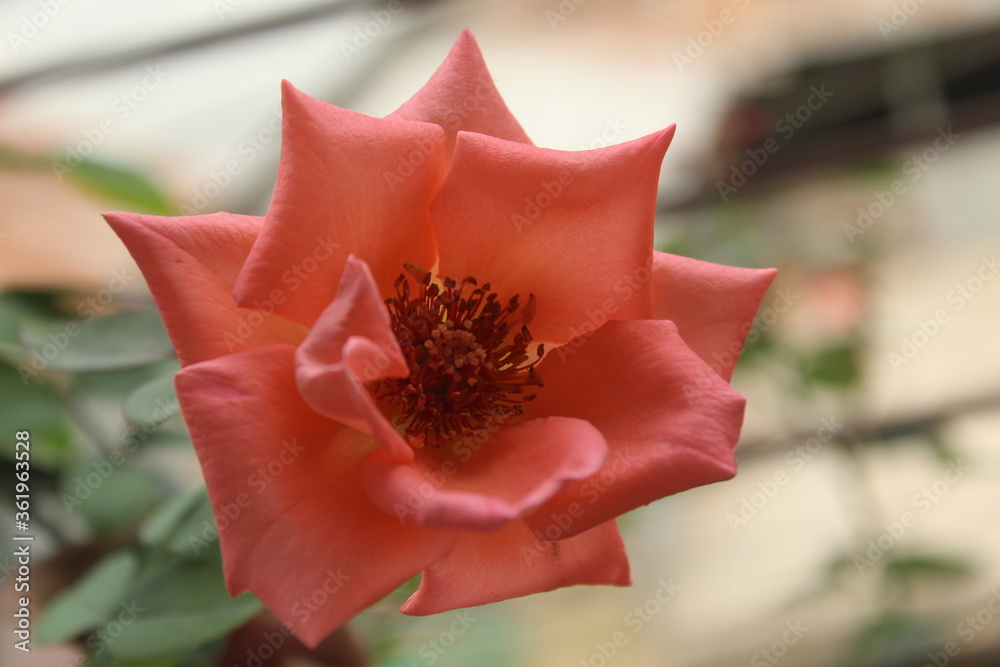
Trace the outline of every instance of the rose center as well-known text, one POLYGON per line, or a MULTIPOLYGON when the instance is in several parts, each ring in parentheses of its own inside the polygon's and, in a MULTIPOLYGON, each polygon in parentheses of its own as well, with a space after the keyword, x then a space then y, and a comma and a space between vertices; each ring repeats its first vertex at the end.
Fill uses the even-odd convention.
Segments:
POLYGON ((392 328, 409 366, 410 374, 405 378, 385 378, 376 382, 373 388, 376 399, 388 406, 395 424, 415 448, 426 444, 436 447, 481 429, 493 429, 523 413, 523 403, 534 399, 537 394, 525 391, 529 387, 541 387, 543 383, 535 369, 544 352, 544 345, 538 344, 533 360, 527 350, 533 339, 527 327, 535 313, 535 296, 531 294, 523 308, 516 294, 504 304, 487 282, 481 286, 469 276, 460 282, 446 277, 440 285, 431 281, 431 273, 409 264, 405 267, 417 286, 411 293, 410 280, 402 273, 395 282, 396 295, 386 300, 392 328))

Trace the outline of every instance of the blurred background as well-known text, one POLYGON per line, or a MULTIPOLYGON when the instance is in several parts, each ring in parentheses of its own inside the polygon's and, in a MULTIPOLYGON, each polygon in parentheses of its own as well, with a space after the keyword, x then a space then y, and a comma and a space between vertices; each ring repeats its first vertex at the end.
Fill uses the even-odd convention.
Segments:
MULTIPOLYGON (((109 0, 7 0, 0 10, 0 418, 5 440, 19 428, 32 431, 34 651, 14 651, 7 627, 0 657, 3 665, 340 665, 361 646, 377 665, 663 666, 1000 666, 1000 279, 1000 125, 1000 2, 985 0, 509 0, 399 0, 372 2, 209 0, 131 3, 109 0), (539 146, 576 150, 620 143, 676 123, 679 130, 663 165, 657 234, 660 249, 727 264, 781 269, 750 335, 733 383, 749 400, 737 479, 665 499, 621 519, 636 585, 626 589, 580 587, 474 609, 466 616, 405 617, 396 612, 405 589, 363 614, 312 656, 279 634, 254 599, 230 600, 220 588, 199 471, 170 391, 175 363, 140 274, 98 214, 108 208, 166 214, 205 212, 265 213, 274 181, 280 141, 279 80, 287 79, 314 97, 375 116, 389 113, 426 82, 464 26, 472 28, 507 105, 539 146), (136 594, 150 610, 135 619, 120 604, 136 594), (205 538, 205 559, 173 558, 205 538), (241 628, 222 642, 205 628, 241 628)), ((3 549, 3 625, 12 623, 16 566, 3 549)), ((3 450, 4 469, 14 472, 13 444, 3 450)), ((3 502, 3 525, 13 525, 13 504, 3 502)))

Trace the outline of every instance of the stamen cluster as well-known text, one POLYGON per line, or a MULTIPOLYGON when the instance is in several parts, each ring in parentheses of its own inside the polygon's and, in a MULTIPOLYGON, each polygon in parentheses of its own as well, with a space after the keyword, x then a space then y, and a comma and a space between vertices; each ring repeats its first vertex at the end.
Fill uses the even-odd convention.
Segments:
POLYGON ((480 287, 474 278, 468 277, 460 282, 446 277, 440 285, 432 282, 430 272, 408 264, 404 266, 415 280, 418 289, 412 294, 407 274, 400 274, 395 283, 396 295, 386 300, 392 327, 410 369, 409 378, 381 378, 373 387, 375 397, 389 408, 395 423, 414 447, 429 445, 437 447, 480 429, 496 427, 523 413, 523 403, 534 399, 538 394, 525 392, 527 387, 541 387, 543 383, 535 369, 544 352, 544 345, 538 344, 533 361, 528 352, 532 337, 527 327, 535 313, 535 296, 531 295, 523 309, 516 294, 504 304, 487 282, 480 287))

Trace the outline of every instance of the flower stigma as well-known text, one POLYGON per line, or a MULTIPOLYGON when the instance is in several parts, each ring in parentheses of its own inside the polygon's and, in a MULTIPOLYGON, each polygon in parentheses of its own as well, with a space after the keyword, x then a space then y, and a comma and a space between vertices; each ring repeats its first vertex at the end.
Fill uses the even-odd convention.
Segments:
POLYGON ((393 331, 411 372, 407 378, 383 378, 373 384, 374 397, 388 408, 395 425, 414 448, 439 446, 482 429, 493 429, 524 413, 523 403, 533 400, 538 394, 525 391, 530 387, 541 387, 543 383, 535 368, 544 353, 544 344, 537 345, 533 361, 528 351, 532 338, 527 326, 534 317, 536 302, 532 293, 522 308, 517 294, 504 303, 486 282, 480 287, 474 277, 467 277, 460 282, 446 276, 440 284, 431 281, 431 272, 407 263, 405 267, 417 286, 413 293, 405 272, 394 281, 396 295, 385 300, 393 331))

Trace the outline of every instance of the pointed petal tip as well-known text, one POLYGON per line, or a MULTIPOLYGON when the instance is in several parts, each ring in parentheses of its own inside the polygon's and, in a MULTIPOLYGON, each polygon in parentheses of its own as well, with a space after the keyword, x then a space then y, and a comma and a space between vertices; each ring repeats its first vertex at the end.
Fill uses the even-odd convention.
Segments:
POLYGON ((647 138, 655 151, 662 157, 666 153, 674 138, 676 131, 676 124, 673 124, 663 129, 648 135, 647 138))
POLYGON ((141 214, 116 211, 108 211, 101 214, 103 218, 112 229, 114 231, 120 235, 120 230, 129 226, 137 224, 141 214))
POLYGON ((619 587, 630 587, 634 583, 631 577, 631 567, 627 555, 621 561, 613 565, 616 571, 609 572, 607 580, 607 584, 619 587))
POLYGON ((677 127, 676 123, 670 125, 659 133, 663 137, 666 142, 668 146, 672 141, 675 135, 677 127))
POLYGON ((482 54, 477 41, 470 29, 465 26, 459 34, 452 48, 450 55, 459 55, 468 56, 472 55, 476 57, 482 58, 482 54))
POLYGON ((320 101, 312 97, 298 88, 290 80, 282 79, 280 88, 281 94, 281 105, 283 117, 289 117, 295 112, 308 113, 308 108, 311 103, 319 103, 320 101))
POLYGON ((414 600, 416 593, 414 593, 400 606, 399 611, 404 614, 411 616, 424 616, 431 615, 436 612, 430 611, 421 611, 418 605, 414 600))

